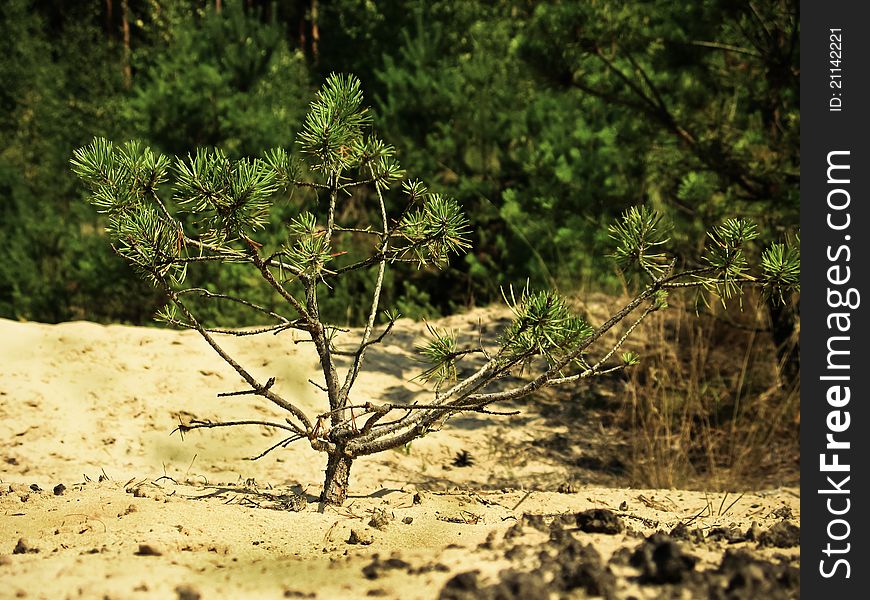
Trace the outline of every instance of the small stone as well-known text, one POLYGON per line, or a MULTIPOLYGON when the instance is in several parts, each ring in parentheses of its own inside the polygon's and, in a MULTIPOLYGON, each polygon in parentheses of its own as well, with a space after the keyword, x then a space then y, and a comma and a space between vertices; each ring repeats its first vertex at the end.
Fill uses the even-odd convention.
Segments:
POLYGON ((155 545, 147 543, 139 543, 138 550, 134 553, 138 556, 162 556, 162 551, 155 545))
POLYGON ((38 547, 33 546, 24 538, 19 538, 16 545, 13 550, 13 554, 37 553, 40 551, 38 547))
POLYGON ((61 483, 53 487, 53 493, 55 496, 59 496, 63 494, 65 492, 66 488, 67 487, 63 484, 61 483))
POLYGON ((402 521, 403 523, 409 525, 413 522, 413 517, 409 516, 407 516, 402 519, 402 521))
POLYGON ((556 491, 563 494, 574 494, 578 492, 577 486, 573 482, 567 481, 559 484, 556 491))
POLYGON ((580 530, 586 533, 601 533, 613 535, 620 533, 625 529, 624 525, 621 519, 609 509, 591 509, 586 511, 578 512, 575 516, 577 525, 580 530))
POLYGON ((200 600, 201 596, 200 592, 193 587, 187 584, 183 584, 176 587, 175 590, 178 600, 200 600))
POLYGON ((635 550, 630 559, 630 564, 641 571, 641 582, 661 584, 666 583, 680 583, 686 579, 693 570, 698 561, 697 557, 684 553, 678 543, 670 537, 661 533, 656 533, 649 537, 639 546, 635 550))
POLYGON ((717 527, 710 530, 707 535, 707 540, 718 541, 725 541, 730 544, 741 542, 746 540, 746 536, 741 532, 739 528, 717 527))
POLYGON ((369 545, 373 543, 374 539, 372 535, 368 532, 364 530, 352 529, 351 530, 349 537, 347 541, 348 544, 363 545, 369 545))
POLYGON ((800 545, 800 528, 788 521, 781 521, 773 526, 769 529, 758 536, 758 545, 764 547, 788 548, 800 545))
POLYGON ((619 506, 619 510, 622 511, 627 511, 629 508, 627 501, 623 500, 619 506))
POLYGON ((362 572, 365 577, 370 580, 378 579, 386 571, 397 569, 410 569, 410 564, 403 560, 397 557, 393 557, 383 560, 376 554, 372 556, 372 562, 368 565, 362 568, 362 572))
POLYGON ((39 486, 39 485, 34 483, 29 486, 29 489, 33 491, 38 493, 43 491, 39 486))
POLYGON ((680 522, 672 529, 669 535, 673 538, 679 540, 689 540, 690 536, 689 530, 686 524, 682 522, 680 522))
POLYGON ((793 513, 792 509, 788 506, 782 506, 777 509, 773 512, 773 516, 774 516, 783 520, 791 519, 793 517, 793 513))
POLYGON ((446 582, 439 597, 440 600, 457 600, 466 598, 477 597, 480 587, 478 578, 479 572, 475 570, 457 574, 446 582))
POLYGON ((504 539, 507 540, 513 539, 517 537, 521 537, 524 533, 523 529, 519 522, 516 523, 507 530, 504 535, 504 539))
POLYGON ((370 526, 379 530, 384 530, 394 519, 394 515, 386 510, 378 508, 375 508, 372 513, 372 517, 368 524, 370 526))
POLYGON ((753 522, 749 528, 746 533, 746 539, 749 541, 758 541, 762 533, 761 529, 757 522, 753 522))

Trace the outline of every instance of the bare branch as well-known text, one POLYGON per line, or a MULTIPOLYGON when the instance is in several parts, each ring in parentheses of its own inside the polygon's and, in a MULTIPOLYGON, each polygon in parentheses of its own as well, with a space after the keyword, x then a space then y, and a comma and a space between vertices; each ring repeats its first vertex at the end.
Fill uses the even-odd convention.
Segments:
POLYGON ((183 434, 196 429, 213 428, 228 427, 244 425, 256 425, 279 429, 287 430, 299 435, 305 435, 305 432, 294 425, 255 420, 247 420, 220 422, 214 422, 206 420, 197 420, 195 419, 185 424, 179 424, 175 430, 183 434))
POLYGON ((304 431, 311 431, 311 422, 304 413, 297 407, 263 386, 244 368, 224 351, 222 347, 216 342, 184 304, 176 292, 163 281, 164 288, 174 303, 205 340, 225 362, 231 366, 247 383, 260 394, 280 407, 290 412, 304 424, 304 431))
MULTIPOLYGON (((376 186, 376 192, 380 210, 383 232, 382 242, 378 252, 381 256, 374 288, 372 292, 372 300, 368 318, 354 361, 346 376, 345 381, 339 393, 339 404, 346 403, 349 394, 357 378, 368 348, 371 344, 369 343, 378 311, 386 267, 386 261, 384 257, 388 252, 390 240, 388 219, 385 205, 380 187, 376 186)), ((392 329, 393 323, 391 322, 380 337, 382 339, 392 329)), ((374 178, 374 172, 371 168, 372 177, 374 178)))
MULTIPOLYGON (((271 333, 276 334, 289 329, 298 329, 304 331, 308 330, 291 323, 287 323, 251 330, 238 330, 214 328, 204 328, 207 332, 215 334, 228 335, 239 337, 258 335, 265 333, 271 333)), ((188 323, 183 322, 176 319, 166 319, 166 323, 188 329, 196 329, 196 327, 188 323)))
MULTIPOLYGON (((224 397, 246 395, 253 394, 257 394, 260 392, 256 389, 249 390, 245 390, 234 392, 225 392, 216 394, 219 397, 224 397)), ((266 384, 263 385, 262 389, 267 390, 271 388, 274 384, 276 380, 276 377, 272 377, 267 380, 266 384)))
POLYGON ((330 189, 329 185, 314 182, 310 182, 298 180, 292 180, 291 182, 294 186, 299 187, 306 187, 316 189, 330 189))
POLYGON ((245 236, 243 237, 249 248, 251 258, 260 271, 265 280, 286 300, 290 303, 300 316, 309 325, 313 323, 312 317, 307 311, 305 307, 280 283, 273 276, 267 265, 261 258, 256 244, 249 237, 245 236))
POLYGON ((297 434, 286 438, 271 446, 259 454, 248 459, 248 460, 255 461, 264 457, 271 452, 279 448, 285 448, 291 443, 300 440, 305 439, 306 435, 297 434))
POLYGON ((689 42, 689 45, 714 49, 746 55, 761 60, 765 57, 755 51, 729 44, 715 42, 696 40, 689 42))

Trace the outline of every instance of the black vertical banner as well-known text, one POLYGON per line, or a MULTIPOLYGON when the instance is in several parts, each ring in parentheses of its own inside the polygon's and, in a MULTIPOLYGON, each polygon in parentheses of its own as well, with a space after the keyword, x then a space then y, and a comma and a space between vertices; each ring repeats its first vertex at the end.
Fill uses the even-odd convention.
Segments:
POLYGON ((805 598, 867 598, 870 579, 870 532, 868 528, 868 505, 870 417, 867 406, 870 377, 867 322, 870 294, 867 282, 870 269, 870 152, 868 114, 870 106, 867 81, 870 76, 870 20, 863 18, 865 3, 838 0, 823 2, 801 2, 801 244, 802 248, 801 323, 801 584, 805 598))

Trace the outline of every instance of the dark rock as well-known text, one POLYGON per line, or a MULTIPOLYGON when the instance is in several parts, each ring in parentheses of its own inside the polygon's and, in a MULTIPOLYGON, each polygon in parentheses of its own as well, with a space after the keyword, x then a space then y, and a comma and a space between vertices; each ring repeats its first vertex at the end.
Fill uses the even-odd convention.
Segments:
POLYGON ((610 568, 605 565, 599 553, 592 544, 584 545, 572 538, 568 542, 558 549, 556 556, 547 561, 542 561, 542 568, 548 568, 554 572, 554 583, 560 590, 569 591, 582 588, 589 595, 610 598, 615 597, 616 579, 610 568))
POLYGON ((183 584, 176 587, 175 590, 178 600, 200 600, 201 596, 200 592, 193 587, 187 584, 183 584))
POLYGON ((540 598, 547 598, 549 594, 549 588, 541 574, 534 572, 525 572, 513 570, 501 572, 499 581, 485 590, 481 597, 494 600, 526 600, 540 598))
POLYGON ((758 539, 759 546, 766 547, 788 548, 800 545, 800 528, 788 521, 781 521, 773 526, 765 532, 761 533, 758 539))
POLYGON ((13 554, 37 553, 40 552, 40 549, 32 545, 24 538, 19 538, 13 550, 13 554))
POLYGON ((383 530, 395 519, 394 515, 386 510, 378 508, 375 508, 372 513, 372 517, 368 524, 372 527, 379 530, 383 530))
POLYGON ((439 600, 526 600, 542 598, 548 598, 550 590, 542 575, 536 572, 526 572, 514 570, 508 570, 500 572, 499 581, 492 585, 481 587, 478 580, 478 571, 473 571, 461 573, 447 581, 439 596, 439 600))
POLYGON ((439 595, 439 600, 476 600, 481 597, 479 594, 479 583, 478 579, 479 571, 467 571, 456 575, 446 582, 439 595))
POLYGON ((524 533, 523 529, 520 523, 516 523, 507 530, 504 535, 504 540, 509 540, 513 539, 517 537, 521 537, 524 533))
POLYGON ((633 553, 630 560, 630 564, 641 571, 640 582, 661 584, 682 582, 693 569, 698 560, 695 556, 684 554, 677 542, 665 534, 656 533, 645 540, 633 553))
POLYGON ((742 542, 746 540, 744 533, 737 528, 718 527, 710 530, 707 535, 707 539, 713 541, 725 541, 730 544, 742 542))
POLYGON ((681 522, 673 528, 669 534, 671 538, 678 540, 688 541, 690 538, 690 532, 688 526, 684 523, 681 522))
POLYGON ((393 557, 386 560, 381 560, 378 555, 373 555, 371 563, 361 569, 366 578, 372 580, 379 578, 385 571, 397 569, 408 569, 411 565, 407 562, 398 558, 393 557))
POLYGON ((364 530, 351 529, 347 543, 350 544, 369 545, 373 543, 374 539, 372 535, 368 532, 364 530))
POLYGON ((729 600, 752 600, 763 597, 767 600, 784 600, 799 597, 800 583, 799 568, 784 564, 777 564, 754 557, 744 550, 734 552, 729 550, 725 554, 717 571, 725 580, 725 597, 729 600))
POLYGON ((140 556, 162 556, 162 551, 156 546, 151 544, 145 543, 141 543, 138 545, 138 549, 135 553, 135 555, 140 556))
POLYGON ((588 533, 601 533, 613 535, 622 532, 625 527, 622 519, 609 509, 592 509, 578 512, 575 516, 577 527, 582 531, 588 533))
POLYGON ((61 483, 53 487, 53 493, 55 496, 59 496, 63 494, 65 492, 66 488, 67 487, 63 484, 61 483))
POLYGON ((545 522, 543 515, 538 514, 524 513, 522 520, 522 524, 527 525, 542 532, 547 532, 548 528, 545 522))

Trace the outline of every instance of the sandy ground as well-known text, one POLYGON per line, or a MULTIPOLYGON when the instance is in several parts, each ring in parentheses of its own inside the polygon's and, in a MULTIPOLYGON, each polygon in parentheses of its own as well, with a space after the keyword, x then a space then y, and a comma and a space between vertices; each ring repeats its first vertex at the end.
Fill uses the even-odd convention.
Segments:
MULTIPOLYGON (((172 433, 179 421, 190 419, 281 419, 273 407, 246 395, 219 399, 216 393, 244 389, 237 375, 193 332, 80 323, 50 325, 0 321, 0 598, 391 598, 486 597, 505 570, 539 572, 551 591, 516 592, 516 597, 678 597, 693 593, 664 587, 637 562, 623 560, 643 544, 645 536, 684 524, 693 532, 681 547, 697 560, 688 569, 695 574, 722 568, 723 554, 743 549, 772 564, 799 567, 799 550, 792 541, 758 540, 785 523, 800 525, 798 488, 723 494, 671 490, 642 490, 598 485, 532 442, 555 437, 576 424, 554 422, 529 408, 516 417, 462 417, 404 449, 356 460, 351 479, 351 496, 343 508, 320 507, 317 502, 326 457, 299 443, 255 461, 247 461, 282 438, 268 428, 251 427, 172 433), (566 537, 552 532, 565 526, 570 543, 592 544, 614 584, 602 592, 593 585, 558 586, 551 571, 540 568, 542 547, 557 555, 566 537), (599 533, 576 530, 574 512, 607 508, 622 524, 619 532, 599 533), (477 588, 457 579, 444 591, 446 581, 468 570, 479 571, 477 588), (471 466, 454 466, 453 461, 462 450, 471 454, 471 466)), ((292 332, 276 336, 226 339, 227 350, 262 380, 275 376, 275 389, 313 414, 322 411, 322 393, 306 381, 318 372, 311 344, 295 343, 292 332)), ((423 325, 406 323, 412 331, 391 338, 381 351, 372 353, 356 388, 355 400, 425 398, 423 388, 412 380, 420 367, 408 356, 423 325)), ((474 328, 486 311, 450 318, 440 326, 474 328)), ((597 444, 607 446, 611 432, 586 422, 597 444)), ((757 575, 756 592, 765 591, 764 575, 757 575)))

